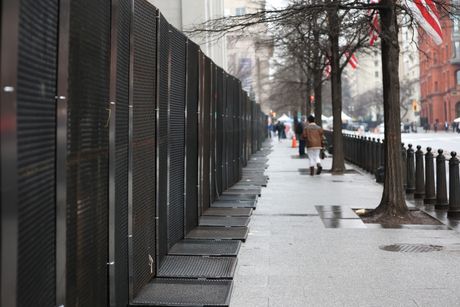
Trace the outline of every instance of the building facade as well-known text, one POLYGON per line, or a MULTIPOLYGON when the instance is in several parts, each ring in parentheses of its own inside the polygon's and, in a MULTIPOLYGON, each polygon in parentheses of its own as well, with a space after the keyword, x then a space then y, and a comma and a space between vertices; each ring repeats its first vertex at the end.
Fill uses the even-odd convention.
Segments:
MULTIPOLYGON (((257 103, 260 103, 264 111, 268 113, 269 109, 267 102, 270 94, 269 88, 270 66, 270 60, 273 55, 273 43, 265 25, 259 25, 243 33, 227 34, 228 72, 236 76, 241 80, 243 87, 257 103)), ((248 13, 252 13, 265 8, 265 1, 256 0, 225 0, 225 16, 243 15, 248 13)))
MULTIPOLYGON (((406 26, 402 26, 399 32, 400 53, 399 60, 400 97, 401 101, 401 121, 405 124, 410 124, 412 123, 419 124, 420 120, 420 63, 419 50, 417 49, 418 39, 418 32, 414 27, 406 26)), ((403 20, 402 24, 408 24, 409 20, 403 20)), ((408 16, 403 17, 408 19, 408 16)))
MULTIPOLYGON (((165 17, 173 26, 182 31, 192 30, 196 26, 206 21, 224 16, 224 0, 147 0, 157 7, 165 17)), ((227 70, 227 51, 225 38, 217 40, 212 37, 208 34, 201 34, 199 35, 188 35, 193 41, 200 45, 202 51, 209 57, 219 66, 227 70)))
POLYGON ((458 20, 454 21, 446 17, 441 20, 441 25, 443 32, 443 42, 440 46, 435 45, 429 37, 424 32, 420 34, 426 37, 420 39, 420 73, 421 95, 421 118, 423 123, 433 126, 437 122, 441 125, 446 121, 450 124, 455 118, 460 117, 460 28, 458 20))

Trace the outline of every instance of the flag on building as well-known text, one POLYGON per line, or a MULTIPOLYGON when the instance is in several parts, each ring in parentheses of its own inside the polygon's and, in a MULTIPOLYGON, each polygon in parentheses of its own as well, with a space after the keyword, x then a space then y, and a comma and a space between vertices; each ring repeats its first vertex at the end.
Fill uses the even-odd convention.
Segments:
MULTIPOLYGON (((369 36, 369 42, 370 46, 373 46, 375 42, 379 37, 380 31, 380 26, 378 10, 369 10, 367 15, 371 16, 371 22, 369 36)), ((370 0, 370 4, 375 4, 379 3, 380 0, 370 0)))
POLYGON ((435 4, 432 0, 406 0, 406 5, 408 9, 412 12, 414 18, 418 23, 431 37, 436 44, 439 45, 443 42, 442 31, 441 26, 439 20, 439 14, 435 4))
POLYGON ((345 52, 345 55, 348 61, 348 64, 354 69, 356 69, 357 68, 359 63, 358 64, 358 60, 354 54, 350 54, 352 55, 350 56, 349 52, 345 52))
POLYGON ((331 66, 329 60, 327 59, 325 63, 324 74, 326 79, 330 78, 331 72, 331 66))

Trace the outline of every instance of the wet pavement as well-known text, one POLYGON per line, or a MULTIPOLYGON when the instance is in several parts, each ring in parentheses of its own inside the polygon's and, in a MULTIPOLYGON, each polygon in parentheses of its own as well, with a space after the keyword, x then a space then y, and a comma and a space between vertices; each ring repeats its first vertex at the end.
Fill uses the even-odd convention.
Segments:
MULTIPOLYGON (((305 175, 302 169, 308 169, 308 159, 292 159, 297 150, 290 148, 290 142, 286 140, 280 143, 274 142, 266 174, 269 178, 268 187, 263 189, 249 226, 250 230, 247 241, 241 246, 234 282, 231 306, 440 306, 460 306, 460 246, 460 233, 452 229, 456 223, 443 220, 443 213, 427 210, 446 224, 442 225, 404 225, 397 229, 380 225, 364 224, 352 210, 358 208, 374 208, 380 201, 383 186, 375 182, 370 175, 357 171, 352 171, 342 176, 333 176, 326 172, 318 176, 305 175), (413 246, 438 246, 442 248, 426 252, 411 252, 413 246), (407 252, 383 250, 382 246, 408 246, 407 252)), ((330 168, 332 159, 326 158, 322 166, 330 168)), ((421 206, 410 202, 411 207, 421 206)))

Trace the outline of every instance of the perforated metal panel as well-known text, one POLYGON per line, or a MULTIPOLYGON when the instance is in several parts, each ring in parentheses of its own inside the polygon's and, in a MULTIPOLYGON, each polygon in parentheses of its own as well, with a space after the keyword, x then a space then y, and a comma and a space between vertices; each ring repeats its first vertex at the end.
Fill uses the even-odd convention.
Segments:
POLYGON ((198 196, 197 192, 198 178, 198 120, 197 116, 198 106, 198 65, 199 47, 191 41, 188 41, 187 68, 187 120, 186 133, 187 137, 186 144, 186 233, 198 225, 198 196))
POLYGON ((223 70, 218 67, 216 75, 216 119, 216 164, 215 162, 216 170, 216 183, 218 195, 222 194, 223 190, 223 184, 222 180, 223 174, 223 121, 223 113, 222 115, 223 107, 223 70))
POLYGON ((207 256, 237 256, 241 243, 240 241, 226 240, 191 240, 187 239, 176 243, 169 253, 170 255, 207 256))
POLYGON ((127 238, 128 232, 128 145, 129 141, 128 137, 129 121, 128 115, 129 111, 129 62, 130 58, 129 51, 130 46, 129 41, 131 15, 130 17, 131 7, 129 0, 120 0, 119 3, 117 52, 116 113, 115 142, 116 149, 115 156, 116 161, 115 178, 115 239, 116 243, 115 254, 115 291, 117 304, 124 305, 128 304, 128 242, 127 238))
POLYGON ((134 41, 133 70, 133 91, 132 154, 133 202, 132 206, 133 232, 133 278, 134 296, 153 276, 149 264, 150 259, 155 259, 155 184, 156 158, 155 137, 156 115, 155 109, 156 95, 155 87, 156 81, 156 39, 157 33, 155 17, 157 13, 155 8, 146 1, 140 0, 135 2, 133 28, 134 41))
POLYGON ((257 202, 253 200, 220 200, 218 201, 217 201, 212 204, 212 208, 254 208, 255 210, 257 202))
POLYGON ((192 280, 170 279, 156 279, 143 290, 133 304, 156 306, 229 306, 230 298, 232 287, 232 281, 228 280, 192 280))
POLYGON ((171 65, 170 69, 171 73, 169 98, 170 104, 169 133, 169 183, 168 226, 168 248, 172 247, 175 243, 182 239, 184 235, 184 166, 185 143, 184 131, 185 117, 185 91, 186 53, 186 39, 184 35, 170 25, 170 31, 171 65))
POLYGON ((202 100, 203 103, 202 108, 203 124, 202 122, 203 146, 203 155, 202 160, 203 165, 202 182, 203 182, 202 189, 202 206, 203 210, 209 209, 211 195, 210 194, 210 186, 211 182, 210 171, 210 129, 211 127, 210 122, 211 122, 210 118, 211 88, 210 84, 211 78, 211 63, 209 58, 205 57, 204 60, 204 96, 202 100))
POLYGON ((233 179, 235 184, 239 180, 240 158, 239 154, 240 140, 239 136, 240 130, 239 120, 240 110, 240 97, 241 91, 240 93, 241 86, 239 81, 235 81, 234 90, 234 96, 233 107, 234 105, 233 122, 234 127, 233 134, 234 144, 233 148, 234 162, 234 177, 233 179))
POLYGON ((159 273, 159 277, 178 278, 232 278, 234 274, 237 262, 236 257, 212 257, 190 256, 170 256, 168 255, 162 264, 159 273))
POLYGON ((70 56, 69 60, 68 127, 67 188, 67 263, 66 306, 107 306, 107 274, 108 184, 108 104, 110 40, 110 1, 97 1, 84 0, 70 2, 70 56))
POLYGON ((234 92, 234 87, 233 89, 234 82, 234 78, 230 77, 227 80, 227 99, 226 122, 226 136, 227 146, 226 150, 227 158, 227 186, 229 187, 234 184, 234 153, 233 148, 234 144, 233 129, 234 129, 233 124, 233 114, 234 92))
POLYGON ((206 211, 205 211, 203 215, 206 216, 248 216, 248 217, 252 215, 252 208, 211 208, 206 211))
POLYGON ((247 226, 249 222, 249 217, 238 217, 216 216, 202 216, 200 219, 200 226, 213 226, 228 227, 247 226))
POLYGON ((228 74, 224 72, 223 74, 222 93, 222 140, 223 138, 222 145, 222 182, 223 190, 227 189, 228 185, 228 135, 227 128, 228 130, 227 117, 227 84, 228 74))
POLYGON ((161 47, 159 50, 159 99, 158 103, 159 113, 159 118, 157 138, 158 162, 158 194, 157 203, 159 215, 159 230, 158 239, 160 262, 167 252, 168 248, 167 240, 168 234, 168 228, 167 221, 168 217, 167 208, 168 170, 168 128, 169 88, 169 58, 170 54, 169 37, 169 25, 164 17, 161 14, 159 26, 160 41, 158 42, 161 47))
POLYGON ((248 233, 248 227, 227 227, 229 228, 223 227, 197 227, 187 234, 187 238, 192 239, 218 240, 246 240, 248 233))
POLYGON ((18 209, 18 237, 17 306, 54 306, 55 300, 55 190, 56 112, 55 112, 57 45, 58 2, 51 0, 38 1, 22 0, 20 4, 17 89, 17 113, 18 209))

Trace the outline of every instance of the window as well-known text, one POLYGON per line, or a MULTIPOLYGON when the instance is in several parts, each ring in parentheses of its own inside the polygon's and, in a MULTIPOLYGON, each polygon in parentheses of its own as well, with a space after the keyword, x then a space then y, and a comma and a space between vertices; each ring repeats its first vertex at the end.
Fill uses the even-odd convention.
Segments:
POLYGON ((375 77, 378 78, 379 76, 379 72, 377 71, 375 71, 375 77))
POLYGON ((438 90, 438 83, 436 80, 434 84, 435 92, 439 91, 438 90))
POLYGON ((459 69, 456 73, 456 84, 459 85, 460 85, 460 71, 459 69))
POLYGON ((374 65, 377 66, 378 66, 378 61, 374 61, 374 65))
POLYGON ((240 8, 236 8, 236 15, 239 16, 244 15, 246 14, 245 9, 245 7, 238 7, 240 8))
POLYGON ((459 41, 455 41, 454 46, 455 56, 456 58, 460 58, 460 43, 459 41))

